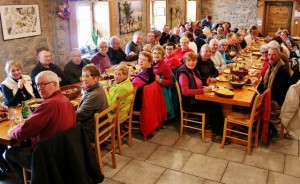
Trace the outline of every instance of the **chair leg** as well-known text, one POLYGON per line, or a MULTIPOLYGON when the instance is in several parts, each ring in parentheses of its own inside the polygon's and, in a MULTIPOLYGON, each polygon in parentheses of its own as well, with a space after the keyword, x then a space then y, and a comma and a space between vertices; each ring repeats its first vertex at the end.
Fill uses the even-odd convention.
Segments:
POLYGON ((224 148, 226 138, 227 128, 227 124, 228 122, 226 117, 224 121, 223 136, 222 141, 220 147, 223 148, 224 148))
POLYGON ((252 141, 252 126, 248 127, 248 135, 247 150, 247 154, 250 155, 251 155, 251 151, 252 141))
POLYGON ((180 121, 180 138, 183 134, 183 116, 185 115, 181 114, 180 121))
POLYGON ((115 170, 116 166, 116 152, 115 145, 115 141, 112 141, 111 145, 112 147, 111 146, 112 150, 112 154, 111 152, 112 156, 112 165, 115 170))
POLYGON ((281 123, 280 126, 281 126, 280 135, 280 139, 284 139, 285 136, 284 131, 284 127, 281 123))
POLYGON ((118 142, 119 154, 122 155, 123 154, 122 149, 122 144, 121 136, 121 132, 120 128, 121 130, 121 126, 118 122, 117 124, 117 136, 118 142))
POLYGON ((129 120, 128 124, 129 122, 128 129, 129 127, 128 132, 129 136, 128 134, 129 138, 129 142, 128 140, 129 144, 129 147, 133 146, 132 145, 132 120, 129 120))
POLYGON ((260 128, 260 120, 258 120, 256 128, 255 137, 255 142, 254 147, 257 148, 258 146, 258 136, 260 128))

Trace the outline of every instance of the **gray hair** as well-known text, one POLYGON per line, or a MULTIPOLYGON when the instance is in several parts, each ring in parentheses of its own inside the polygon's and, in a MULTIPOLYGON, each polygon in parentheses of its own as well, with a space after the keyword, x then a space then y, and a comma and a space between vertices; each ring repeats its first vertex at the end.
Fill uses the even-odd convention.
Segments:
POLYGON ((135 33, 134 31, 133 38, 136 38, 143 35, 142 32, 138 31, 136 31, 135 33))
POLYGON ((9 75, 11 66, 14 65, 18 67, 22 70, 22 67, 20 63, 16 61, 12 60, 10 60, 6 62, 5 67, 5 71, 7 74, 8 75, 9 75))
POLYGON ((262 46, 261 44, 260 51, 260 52, 264 52, 268 51, 269 47, 269 45, 267 44, 263 44, 262 46))
POLYGON ((228 40, 226 39, 221 39, 219 43, 219 45, 225 45, 223 44, 229 45, 228 40))
POLYGON ((59 88, 59 79, 56 73, 55 73, 51 71, 47 70, 48 71, 43 71, 39 73, 38 74, 35 78, 36 85, 38 83, 38 79, 42 77, 43 77, 49 82, 56 82, 59 88))
POLYGON ((218 43, 218 46, 220 44, 218 39, 214 38, 209 41, 209 45, 210 45, 214 42, 218 43))
POLYGON ((78 53, 82 54, 81 53, 80 49, 76 48, 73 48, 70 53, 71 57, 74 52, 78 53))
POLYGON ((121 39, 117 36, 112 36, 109 40, 110 45, 112 45, 116 40, 120 40, 121 39))
POLYGON ((277 51, 278 55, 280 54, 280 48, 276 47, 274 47, 270 46, 268 50, 268 51, 273 50, 277 51))
POLYGON ((280 49, 280 45, 277 41, 273 40, 269 42, 268 45, 270 47, 276 47, 280 49))
POLYGON ((100 41, 99 46, 100 48, 103 44, 107 44, 108 46, 108 42, 104 40, 102 40, 103 41, 100 41))

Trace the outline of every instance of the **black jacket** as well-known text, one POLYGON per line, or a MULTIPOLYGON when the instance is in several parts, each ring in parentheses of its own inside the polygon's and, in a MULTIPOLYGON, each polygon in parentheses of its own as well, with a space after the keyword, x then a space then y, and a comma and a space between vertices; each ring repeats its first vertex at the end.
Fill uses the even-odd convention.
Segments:
POLYGON ((94 153, 91 147, 87 137, 81 125, 80 124, 62 133, 56 135, 50 138, 42 140, 37 146, 33 153, 32 162, 32 170, 31 183, 34 184, 84 184, 99 183, 103 181, 104 177, 100 170, 94 153))

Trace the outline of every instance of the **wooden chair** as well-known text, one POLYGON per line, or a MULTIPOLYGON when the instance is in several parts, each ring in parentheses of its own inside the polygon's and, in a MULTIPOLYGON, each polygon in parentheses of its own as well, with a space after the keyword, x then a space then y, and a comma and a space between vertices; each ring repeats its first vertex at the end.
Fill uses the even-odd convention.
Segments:
POLYGON ((264 105, 264 98, 265 94, 261 94, 256 96, 251 110, 251 114, 247 113, 234 112, 227 116, 224 121, 224 128, 223 137, 221 145, 221 148, 224 148, 224 146, 226 138, 235 139, 233 140, 238 140, 247 144, 247 154, 250 155, 251 153, 251 145, 253 136, 255 136, 255 140, 254 147, 258 147, 258 137, 261 119, 264 105), (240 128, 236 129, 236 125, 241 126, 243 126, 240 128), (246 136, 247 138, 248 139, 244 139, 240 136, 246 136), (244 127, 248 129, 243 131, 242 127, 244 127), (257 122, 256 126, 254 126, 255 121, 256 122, 257 122), (255 127, 255 131, 253 133, 253 131, 255 127))
POLYGON ((185 127, 186 128, 202 131, 201 132, 202 138, 202 142, 205 142, 205 113, 195 112, 188 112, 183 110, 182 106, 182 102, 181 91, 178 82, 176 82, 176 86, 178 95, 180 112, 180 136, 182 136, 185 127), (192 115, 198 117, 196 118, 189 118, 189 115, 192 115), (200 124, 200 128, 199 126, 200 124))
POLYGON ((31 182, 30 176, 31 172, 31 170, 27 168, 23 168, 23 174, 24 184, 30 184, 31 182))
MULTIPOLYGON (((99 113, 95 113, 94 117, 95 129, 95 146, 98 163, 100 166, 101 172, 104 173, 104 169, 102 161, 105 157, 106 158, 110 153, 112 157, 112 164, 113 168, 116 168, 116 164, 115 145, 115 129, 117 117, 117 102, 106 109, 99 113), (110 150, 104 154, 102 156, 101 148, 102 150, 101 145, 106 142, 110 142, 110 150), (116 112, 112 114, 113 115, 108 116, 109 112, 116 112)), ((93 143, 92 146, 93 148, 93 143)))
POLYGON ((118 144, 120 156, 121 155, 123 154, 122 145, 122 138, 128 135, 128 143, 131 148, 132 144, 132 117, 134 101, 136 90, 136 88, 122 96, 118 97, 117 100, 117 121, 116 125, 117 131, 118 144), (128 98, 132 98, 130 99, 128 101, 128 98), (121 126, 126 126, 122 128, 121 126))

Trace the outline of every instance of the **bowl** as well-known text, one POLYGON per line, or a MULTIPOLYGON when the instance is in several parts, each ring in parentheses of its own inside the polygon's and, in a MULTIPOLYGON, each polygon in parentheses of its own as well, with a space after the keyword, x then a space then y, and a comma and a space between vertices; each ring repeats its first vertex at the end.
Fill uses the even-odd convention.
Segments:
POLYGON ((234 80, 230 80, 229 82, 231 86, 235 89, 240 89, 245 85, 245 81, 244 80, 236 79, 232 79, 234 80))
POLYGON ((35 98, 25 101, 25 103, 26 107, 28 107, 32 113, 33 112, 34 112, 37 107, 40 106, 40 105, 43 101, 43 99, 39 98, 35 98))
POLYGON ((244 68, 240 68, 237 70, 233 70, 235 69, 231 68, 230 73, 234 75, 242 78, 243 77, 247 75, 248 75, 248 70, 244 68))
POLYGON ((78 85, 72 84, 74 85, 69 85, 60 87, 61 90, 63 95, 64 95, 69 99, 74 99, 78 97, 81 93, 80 86, 78 85))

